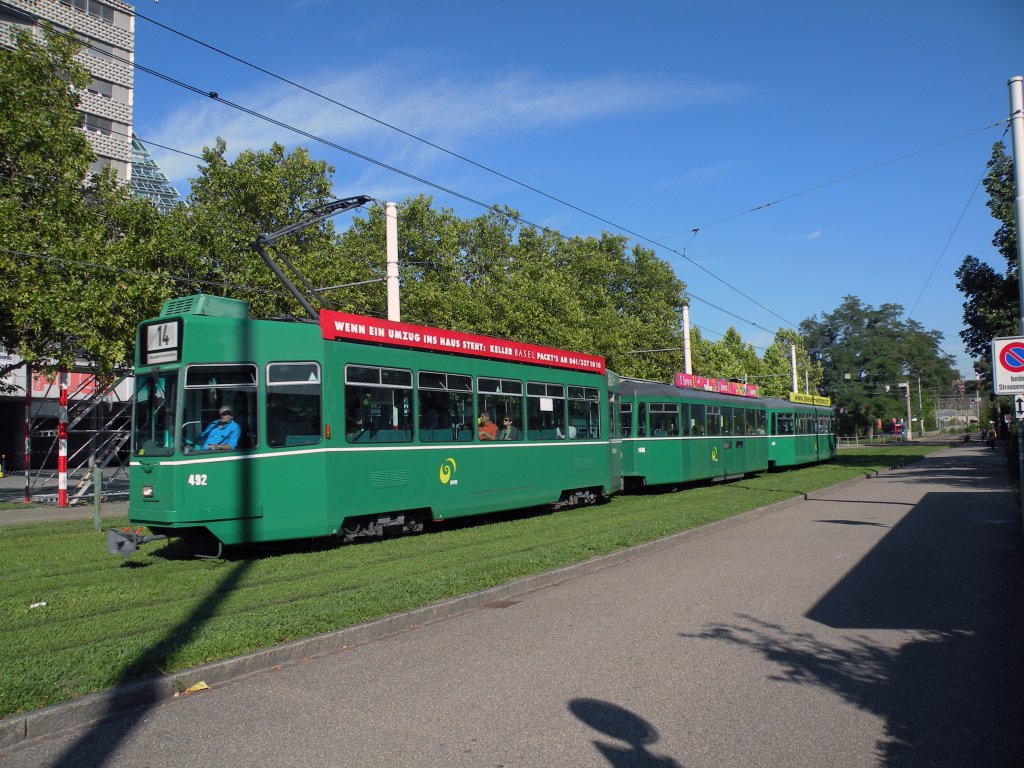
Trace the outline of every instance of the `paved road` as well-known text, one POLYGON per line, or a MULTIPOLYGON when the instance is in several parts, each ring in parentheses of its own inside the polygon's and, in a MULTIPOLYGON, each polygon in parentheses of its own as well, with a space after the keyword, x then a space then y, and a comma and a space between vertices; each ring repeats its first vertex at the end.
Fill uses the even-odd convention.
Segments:
POLYGON ((966 444, 937 454, 909 467, 826 492, 818 498, 676 540, 674 545, 554 585, 394 635, 227 683, 184 699, 164 700, 114 722, 63 733, 0 754, 0 764, 15 766, 445 766, 595 766, 607 768, 687 766, 1017 766, 1024 751, 1024 562, 1019 511, 1006 487, 1002 459, 982 447, 966 444))

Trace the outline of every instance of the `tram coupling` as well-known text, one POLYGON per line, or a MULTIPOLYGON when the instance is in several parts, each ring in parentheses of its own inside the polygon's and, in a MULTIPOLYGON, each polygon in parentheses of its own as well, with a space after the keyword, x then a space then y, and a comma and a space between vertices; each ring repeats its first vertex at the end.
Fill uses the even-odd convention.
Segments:
POLYGON ((107 544, 108 554, 114 555, 119 554, 127 560, 137 549, 141 545, 149 542, 169 538, 165 535, 142 535, 142 528, 133 529, 125 528, 121 530, 110 528, 107 535, 107 544))

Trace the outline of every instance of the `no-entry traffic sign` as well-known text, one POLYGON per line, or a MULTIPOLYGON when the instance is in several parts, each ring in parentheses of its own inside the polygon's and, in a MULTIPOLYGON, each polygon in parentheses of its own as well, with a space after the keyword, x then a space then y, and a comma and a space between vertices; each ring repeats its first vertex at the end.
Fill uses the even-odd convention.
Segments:
POLYGON ((1005 337, 993 339, 992 346, 993 389, 995 394, 1000 395, 1024 394, 1024 337, 1005 337))

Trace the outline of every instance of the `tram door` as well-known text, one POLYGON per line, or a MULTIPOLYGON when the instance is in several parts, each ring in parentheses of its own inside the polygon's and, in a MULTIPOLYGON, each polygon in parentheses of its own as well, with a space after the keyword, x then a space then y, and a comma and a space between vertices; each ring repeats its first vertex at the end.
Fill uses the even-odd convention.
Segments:
POLYGON ((607 434, 609 442, 610 482, 609 492, 615 492, 622 489, 623 456, 622 445, 620 402, 618 394, 609 390, 607 434))

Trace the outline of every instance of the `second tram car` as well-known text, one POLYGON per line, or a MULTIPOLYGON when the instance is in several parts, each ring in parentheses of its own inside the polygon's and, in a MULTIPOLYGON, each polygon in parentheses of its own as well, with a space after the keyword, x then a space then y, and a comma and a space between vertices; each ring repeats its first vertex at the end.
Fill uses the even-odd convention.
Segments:
POLYGON ((767 412, 764 401, 754 398, 678 387, 654 382, 623 379, 620 388, 620 411, 624 450, 623 465, 623 485, 627 488, 704 480, 724 480, 764 471, 768 468, 767 412))
POLYGON ((765 399, 771 436, 768 446, 769 457, 768 465, 770 469, 789 467, 829 460, 835 457, 837 448, 833 412, 826 398, 792 395, 798 401, 769 398, 765 399))

